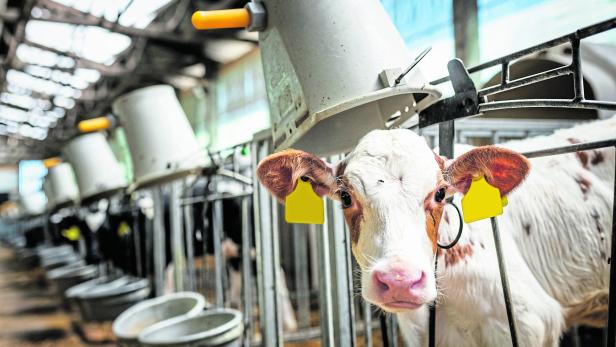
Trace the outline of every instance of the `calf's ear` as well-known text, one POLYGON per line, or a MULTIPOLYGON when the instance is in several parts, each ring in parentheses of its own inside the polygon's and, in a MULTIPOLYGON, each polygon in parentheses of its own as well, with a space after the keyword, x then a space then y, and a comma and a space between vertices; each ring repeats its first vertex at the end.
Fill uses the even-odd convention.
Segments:
POLYGON ((530 169, 530 163, 525 157, 518 153, 511 150, 494 146, 484 146, 475 148, 449 162, 444 171, 444 178, 459 191, 464 194, 468 191, 473 177, 484 175, 487 182, 499 189, 502 196, 507 195, 522 182, 527 175, 530 169))
POLYGON ((286 196, 295 190, 297 182, 300 178, 308 179, 312 186, 314 191, 320 196, 329 195, 336 189, 336 181, 333 167, 315 155, 300 150, 288 149, 272 154, 268 156, 260 162, 257 168, 257 175, 259 180, 279 201, 284 203, 286 196))

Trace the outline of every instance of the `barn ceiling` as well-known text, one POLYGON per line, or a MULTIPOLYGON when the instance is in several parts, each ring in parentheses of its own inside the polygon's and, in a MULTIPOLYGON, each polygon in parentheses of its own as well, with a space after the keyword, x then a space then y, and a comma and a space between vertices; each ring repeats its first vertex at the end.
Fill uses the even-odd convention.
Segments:
POLYGON ((199 84, 206 86, 208 80, 215 76, 219 66, 242 55, 256 44, 256 38, 236 30, 223 30, 204 32, 194 30, 189 20, 194 10, 242 7, 246 0, 220 0, 216 1, 176 0, 0 0, 0 163, 11 163, 23 159, 38 159, 57 154, 63 142, 75 135, 77 121, 108 113, 113 99, 132 89, 158 83, 168 83, 180 87, 199 84))

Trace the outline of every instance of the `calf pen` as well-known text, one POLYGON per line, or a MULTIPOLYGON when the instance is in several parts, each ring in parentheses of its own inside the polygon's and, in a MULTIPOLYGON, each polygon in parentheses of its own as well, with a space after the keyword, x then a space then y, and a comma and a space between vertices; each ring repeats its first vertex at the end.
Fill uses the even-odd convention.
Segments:
MULTIPOLYGON (((229 275, 226 270, 222 241, 225 236, 225 217, 222 212, 222 199, 236 199, 240 203, 241 233, 241 308, 244 314, 243 345, 278 346, 319 339, 322 346, 372 346, 378 336, 384 346, 398 346, 395 318, 390 315, 379 315, 355 293, 358 286, 354 277, 355 264, 351 256, 349 234, 340 209, 326 201, 326 217, 324 225, 288 225, 280 219, 281 207, 265 188, 255 182, 257 164, 274 150, 268 132, 256 135, 252 142, 212 155, 213 169, 205 173, 212 190, 200 198, 172 195, 172 200, 179 200, 182 208, 173 213, 183 213, 186 247, 179 247, 179 252, 187 254, 186 277, 176 275, 176 280, 184 281, 186 288, 207 291, 215 307, 229 306, 229 275), (194 260, 194 246, 191 242, 195 217, 188 206, 196 203, 212 204, 213 272, 214 285, 210 289, 196 286, 197 271, 194 260), (293 301, 297 320, 297 331, 284 332, 282 313, 286 305, 280 294, 288 291, 281 277, 291 284, 288 297, 293 301), (221 188, 230 179, 242 188, 230 194, 221 188), (240 156, 250 151, 249 163, 240 156), (256 274, 252 268, 253 257, 256 261, 256 274)), ((573 33, 485 63, 468 69, 458 59, 449 62, 449 76, 433 82, 437 85, 451 81, 455 94, 422 112, 412 128, 420 132, 427 126, 438 124, 440 154, 453 157, 455 120, 495 110, 526 108, 578 108, 616 111, 616 102, 585 100, 580 55, 580 40, 616 28, 615 18, 579 30, 573 33), (567 43, 571 45, 572 60, 569 65, 513 80, 509 80, 509 66, 515 60, 548 48, 567 43), (524 100, 487 101, 489 96, 565 75, 572 75, 574 99, 568 100, 540 99, 524 100), (469 75, 500 66, 501 84, 477 90, 469 75)), ((491 219, 512 343, 518 346, 514 311, 511 306, 509 288, 500 240, 497 217, 491 219)), ((616 147, 616 138, 522 153, 529 158, 548 156, 607 147, 616 147)), ((616 272, 610 271, 610 295, 606 346, 615 346, 616 340, 616 272)), ((432 306, 429 346, 434 346, 435 313, 432 306)), ((181 227, 176 225, 172 230, 174 244, 181 244, 181 227)), ((616 257, 616 245, 612 241, 611 258, 616 257)), ((343 157, 339 155, 328 159, 335 162, 343 157)), ((612 239, 616 229, 612 223, 612 239)), ((174 256, 174 261, 181 261, 180 257, 174 256)), ((610 270, 615 267, 611 261, 610 270)))

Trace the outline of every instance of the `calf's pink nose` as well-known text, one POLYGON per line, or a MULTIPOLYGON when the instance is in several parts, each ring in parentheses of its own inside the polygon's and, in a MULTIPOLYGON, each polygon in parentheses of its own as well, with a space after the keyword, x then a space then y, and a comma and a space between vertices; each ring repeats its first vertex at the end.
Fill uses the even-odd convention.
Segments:
POLYGON ((391 269, 388 271, 374 271, 373 275, 379 296, 386 301, 415 301, 418 297, 418 291, 424 286, 426 279, 426 274, 422 271, 411 273, 405 270, 399 269, 391 269))

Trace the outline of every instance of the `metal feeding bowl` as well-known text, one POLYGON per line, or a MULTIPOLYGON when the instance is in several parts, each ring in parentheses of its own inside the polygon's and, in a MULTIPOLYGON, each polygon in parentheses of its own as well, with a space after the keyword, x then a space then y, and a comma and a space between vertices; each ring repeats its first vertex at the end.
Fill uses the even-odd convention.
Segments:
POLYGON ((138 335, 145 329, 157 323, 180 317, 192 317, 202 312, 206 305, 204 297, 200 294, 192 292, 181 292, 167 295, 148 300, 137 304, 122 313, 113 323, 113 332, 118 339, 118 343, 122 346, 139 346, 138 335))
POLYGON ((89 311, 85 312, 82 312, 81 295, 92 290, 97 290, 97 288, 115 288, 124 285, 129 282, 130 278, 126 276, 118 277, 102 276, 76 285, 70 288, 65 292, 65 296, 69 304, 72 312, 79 313, 81 320, 86 321, 92 320, 88 315, 89 311))
POLYGON ((85 265, 83 259, 70 248, 70 251, 64 249, 52 252, 45 252, 44 255, 39 254, 40 261, 40 265, 47 271, 49 271, 63 266, 70 265, 85 265))
POLYGON ((162 322, 154 325, 146 329, 139 334, 139 342, 142 346, 151 347, 158 347, 162 346, 175 347, 240 347, 240 339, 243 331, 242 316, 242 312, 231 309, 215 309, 206 311, 192 317, 183 317, 162 322))
POLYGON ((84 290, 77 290, 78 293, 72 295, 72 299, 77 301, 82 319, 85 321, 108 321, 113 320, 121 313, 136 303, 146 299, 150 293, 150 285, 148 280, 130 277, 127 276, 110 282, 104 283, 94 284, 84 290))
POLYGON ((51 283, 58 296, 60 297, 64 304, 68 304, 65 300, 65 294, 66 290, 78 284, 89 280, 97 276, 98 272, 98 267, 91 265, 72 264, 57 268, 47 272, 46 276, 47 280, 51 283))

